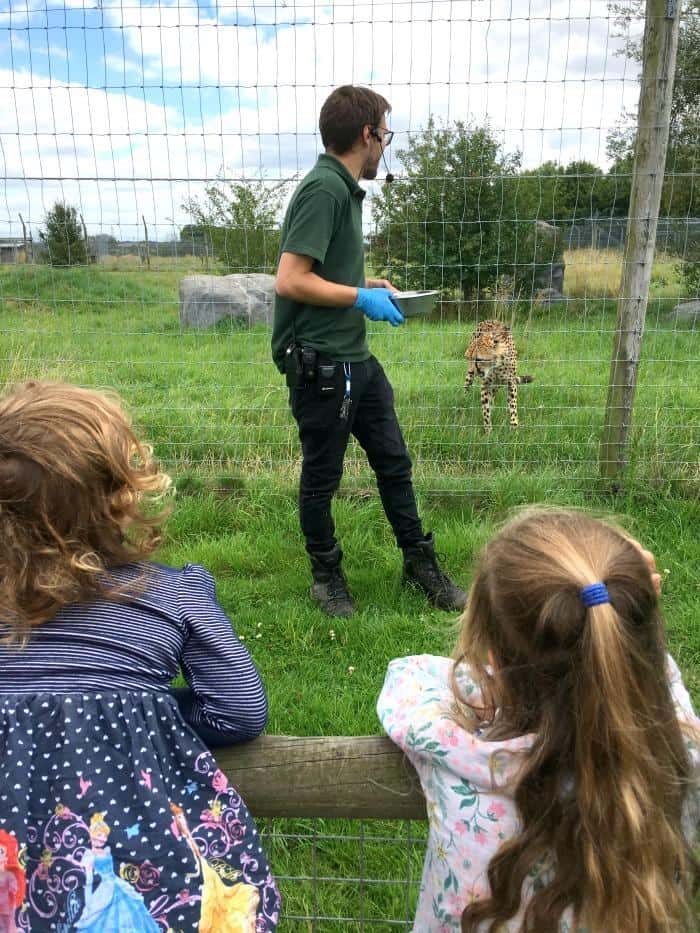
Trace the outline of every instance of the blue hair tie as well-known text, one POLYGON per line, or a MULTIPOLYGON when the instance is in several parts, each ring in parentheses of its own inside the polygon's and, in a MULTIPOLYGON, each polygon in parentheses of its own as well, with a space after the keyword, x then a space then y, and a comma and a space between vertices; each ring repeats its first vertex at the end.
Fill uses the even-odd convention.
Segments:
POLYGON ((580 597, 581 601, 586 608, 594 607, 593 606, 611 602, 607 588, 603 582, 597 582, 582 588, 580 592, 580 597))

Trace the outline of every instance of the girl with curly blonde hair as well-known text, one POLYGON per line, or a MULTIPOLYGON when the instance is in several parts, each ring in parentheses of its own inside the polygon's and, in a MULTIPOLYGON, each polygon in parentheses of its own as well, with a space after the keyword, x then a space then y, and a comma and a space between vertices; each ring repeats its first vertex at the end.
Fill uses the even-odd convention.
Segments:
POLYGON ((279 917, 279 896, 252 820, 236 789, 228 785, 207 747, 253 738, 264 729, 268 706, 259 673, 217 600, 214 581, 205 569, 191 563, 177 569, 150 561, 160 541, 170 481, 136 431, 117 396, 62 383, 29 382, 0 397, 0 701, 0 827, 26 851, 26 901, 21 908, 30 927, 98 929, 103 933, 140 933, 153 929, 199 930, 203 904, 202 884, 187 887, 186 879, 197 875, 198 860, 183 855, 171 828, 170 803, 175 800, 195 829, 201 853, 213 847, 221 864, 255 894, 255 931, 274 931, 279 917), (197 825, 215 797, 221 822, 197 825), (171 690, 171 683, 181 670, 190 687, 171 690), (235 836, 225 830, 235 823, 235 836))

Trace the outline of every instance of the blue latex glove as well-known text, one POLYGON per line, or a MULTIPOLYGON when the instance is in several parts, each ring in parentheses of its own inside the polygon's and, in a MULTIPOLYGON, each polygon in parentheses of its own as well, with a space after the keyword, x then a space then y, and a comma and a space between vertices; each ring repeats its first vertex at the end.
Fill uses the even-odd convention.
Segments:
POLYGON ((358 295, 355 303, 371 321, 388 321, 393 326, 398 326, 404 322, 404 318, 400 311, 391 299, 391 290, 384 288, 358 288, 358 295))

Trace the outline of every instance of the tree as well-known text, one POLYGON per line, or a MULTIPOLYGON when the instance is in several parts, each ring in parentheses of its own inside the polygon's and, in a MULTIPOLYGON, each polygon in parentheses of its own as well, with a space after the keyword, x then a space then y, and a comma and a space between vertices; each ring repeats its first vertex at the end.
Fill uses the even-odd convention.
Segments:
MULTIPOLYGON (((700 156, 700 0, 685 0, 681 14, 676 69, 672 100, 669 139, 659 215, 675 220, 672 233, 667 240, 668 248, 675 249, 684 257, 678 268, 691 294, 697 294, 700 287, 700 240, 687 223, 687 219, 697 219, 700 214, 700 185, 698 181, 700 156)), ((610 174, 622 178, 631 178, 634 156, 635 135, 633 129, 617 128, 608 138, 608 153, 614 160, 610 174)), ((633 20, 644 17, 643 0, 632 0, 631 5, 611 5, 617 16, 618 26, 625 27, 633 20)), ((641 39, 627 40, 623 53, 636 62, 642 61, 643 52, 641 39)), ((627 200, 629 205, 629 185, 627 185, 627 200)))
MULTIPOLYGON (((673 218, 696 217, 700 214, 700 186, 697 181, 700 144, 700 0, 686 0, 681 15, 676 69, 672 100, 669 138, 660 211, 661 215, 673 218)), ((629 179, 623 186, 627 191, 627 207, 629 203, 629 190, 634 157, 635 133, 633 128, 622 125, 615 128, 608 137, 607 153, 614 160, 609 175, 629 179)), ((643 18, 645 8, 642 0, 632 0, 624 5, 612 4, 618 27, 624 31, 617 36, 626 36, 629 23, 643 18)), ((641 62, 643 57, 642 39, 627 39, 623 52, 633 61, 641 62)))
POLYGON ((46 248, 46 257, 49 263, 55 266, 66 266, 80 264, 86 264, 88 260, 87 248, 76 208, 57 201, 45 217, 46 231, 40 231, 39 235, 46 248))
POLYGON ((518 189, 517 203, 521 213, 525 210, 529 216, 554 224, 565 222, 578 223, 609 212, 610 197, 607 179, 601 168, 585 160, 575 160, 564 166, 554 161, 547 161, 537 168, 523 171, 518 189))
POLYGON ((398 283, 414 288, 430 287, 459 289, 466 298, 483 289, 496 287, 505 276, 514 281, 532 281, 533 263, 551 264, 558 249, 555 238, 544 236, 535 223, 538 216, 533 197, 520 190, 520 154, 505 154, 488 126, 476 127, 462 122, 438 127, 431 116, 425 129, 409 137, 409 147, 396 153, 405 176, 386 186, 373 202, 373 263, 398 283))
POLYGON ((205 199, 202 203, 198 198, 189 198, 182 206, 192 220, 192 224, 184 225, 179 239, 187 242, 204 244, 209 252, 230 270, 237 272, 274 272, 279 244, 281 210, 289 183, 283 182, 270 185, 262 181, 240 182, 227 181, 221 178, 205 188, 205 199))

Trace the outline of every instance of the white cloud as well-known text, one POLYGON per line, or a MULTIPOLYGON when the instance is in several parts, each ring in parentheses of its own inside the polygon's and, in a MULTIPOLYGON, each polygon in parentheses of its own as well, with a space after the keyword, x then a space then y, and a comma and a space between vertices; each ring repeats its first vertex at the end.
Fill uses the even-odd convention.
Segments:
MULTIPOLYGON (((0 196, 0 226, 15 224, 17 209, 37 218, 58 189, 79 197, 88 224, 138 225, 142 213, 158 224, 166 217, 184 220, 178 205, 224 168, 231 176, 274 178, 308 170, 321 146, 316 125, 321 104, 332 88, 342 83, 370 83, 392 102, 391 127, 398 133, 389 156, 408 142, 408 134, 424 127, 431 113, 447 121, 462 120, 489 124, 507 150, 521 149, 525 165, 534 166, 546 159, 586 158, 605 165, 605 137, 624 111, 635 110, 638 94, 636 68, 620 52, 606 0, 467 0, 340 2, 321 7, 311 2, 225 4, 218 8, 170 1, 158 4, 102 0, 100 14, 106 31, 86 46, 91 75, 99 74, 109 90, 50 81, 42 71, 47 57, 0 71, 0 85, 9 104, 0 110, 1 163, 7 180, 0 196)), ((12 26, 30 25, 31 47, 39 50, 43 3, 13 4, 12 26)), ((9 33, 17 54, 27 49, 23 31, 9 33)), ((43 50, 57 59, 64 50, 43 37, 43 50)), ((68 0, 66 16, 83 7, 82 0, 68 0)))

